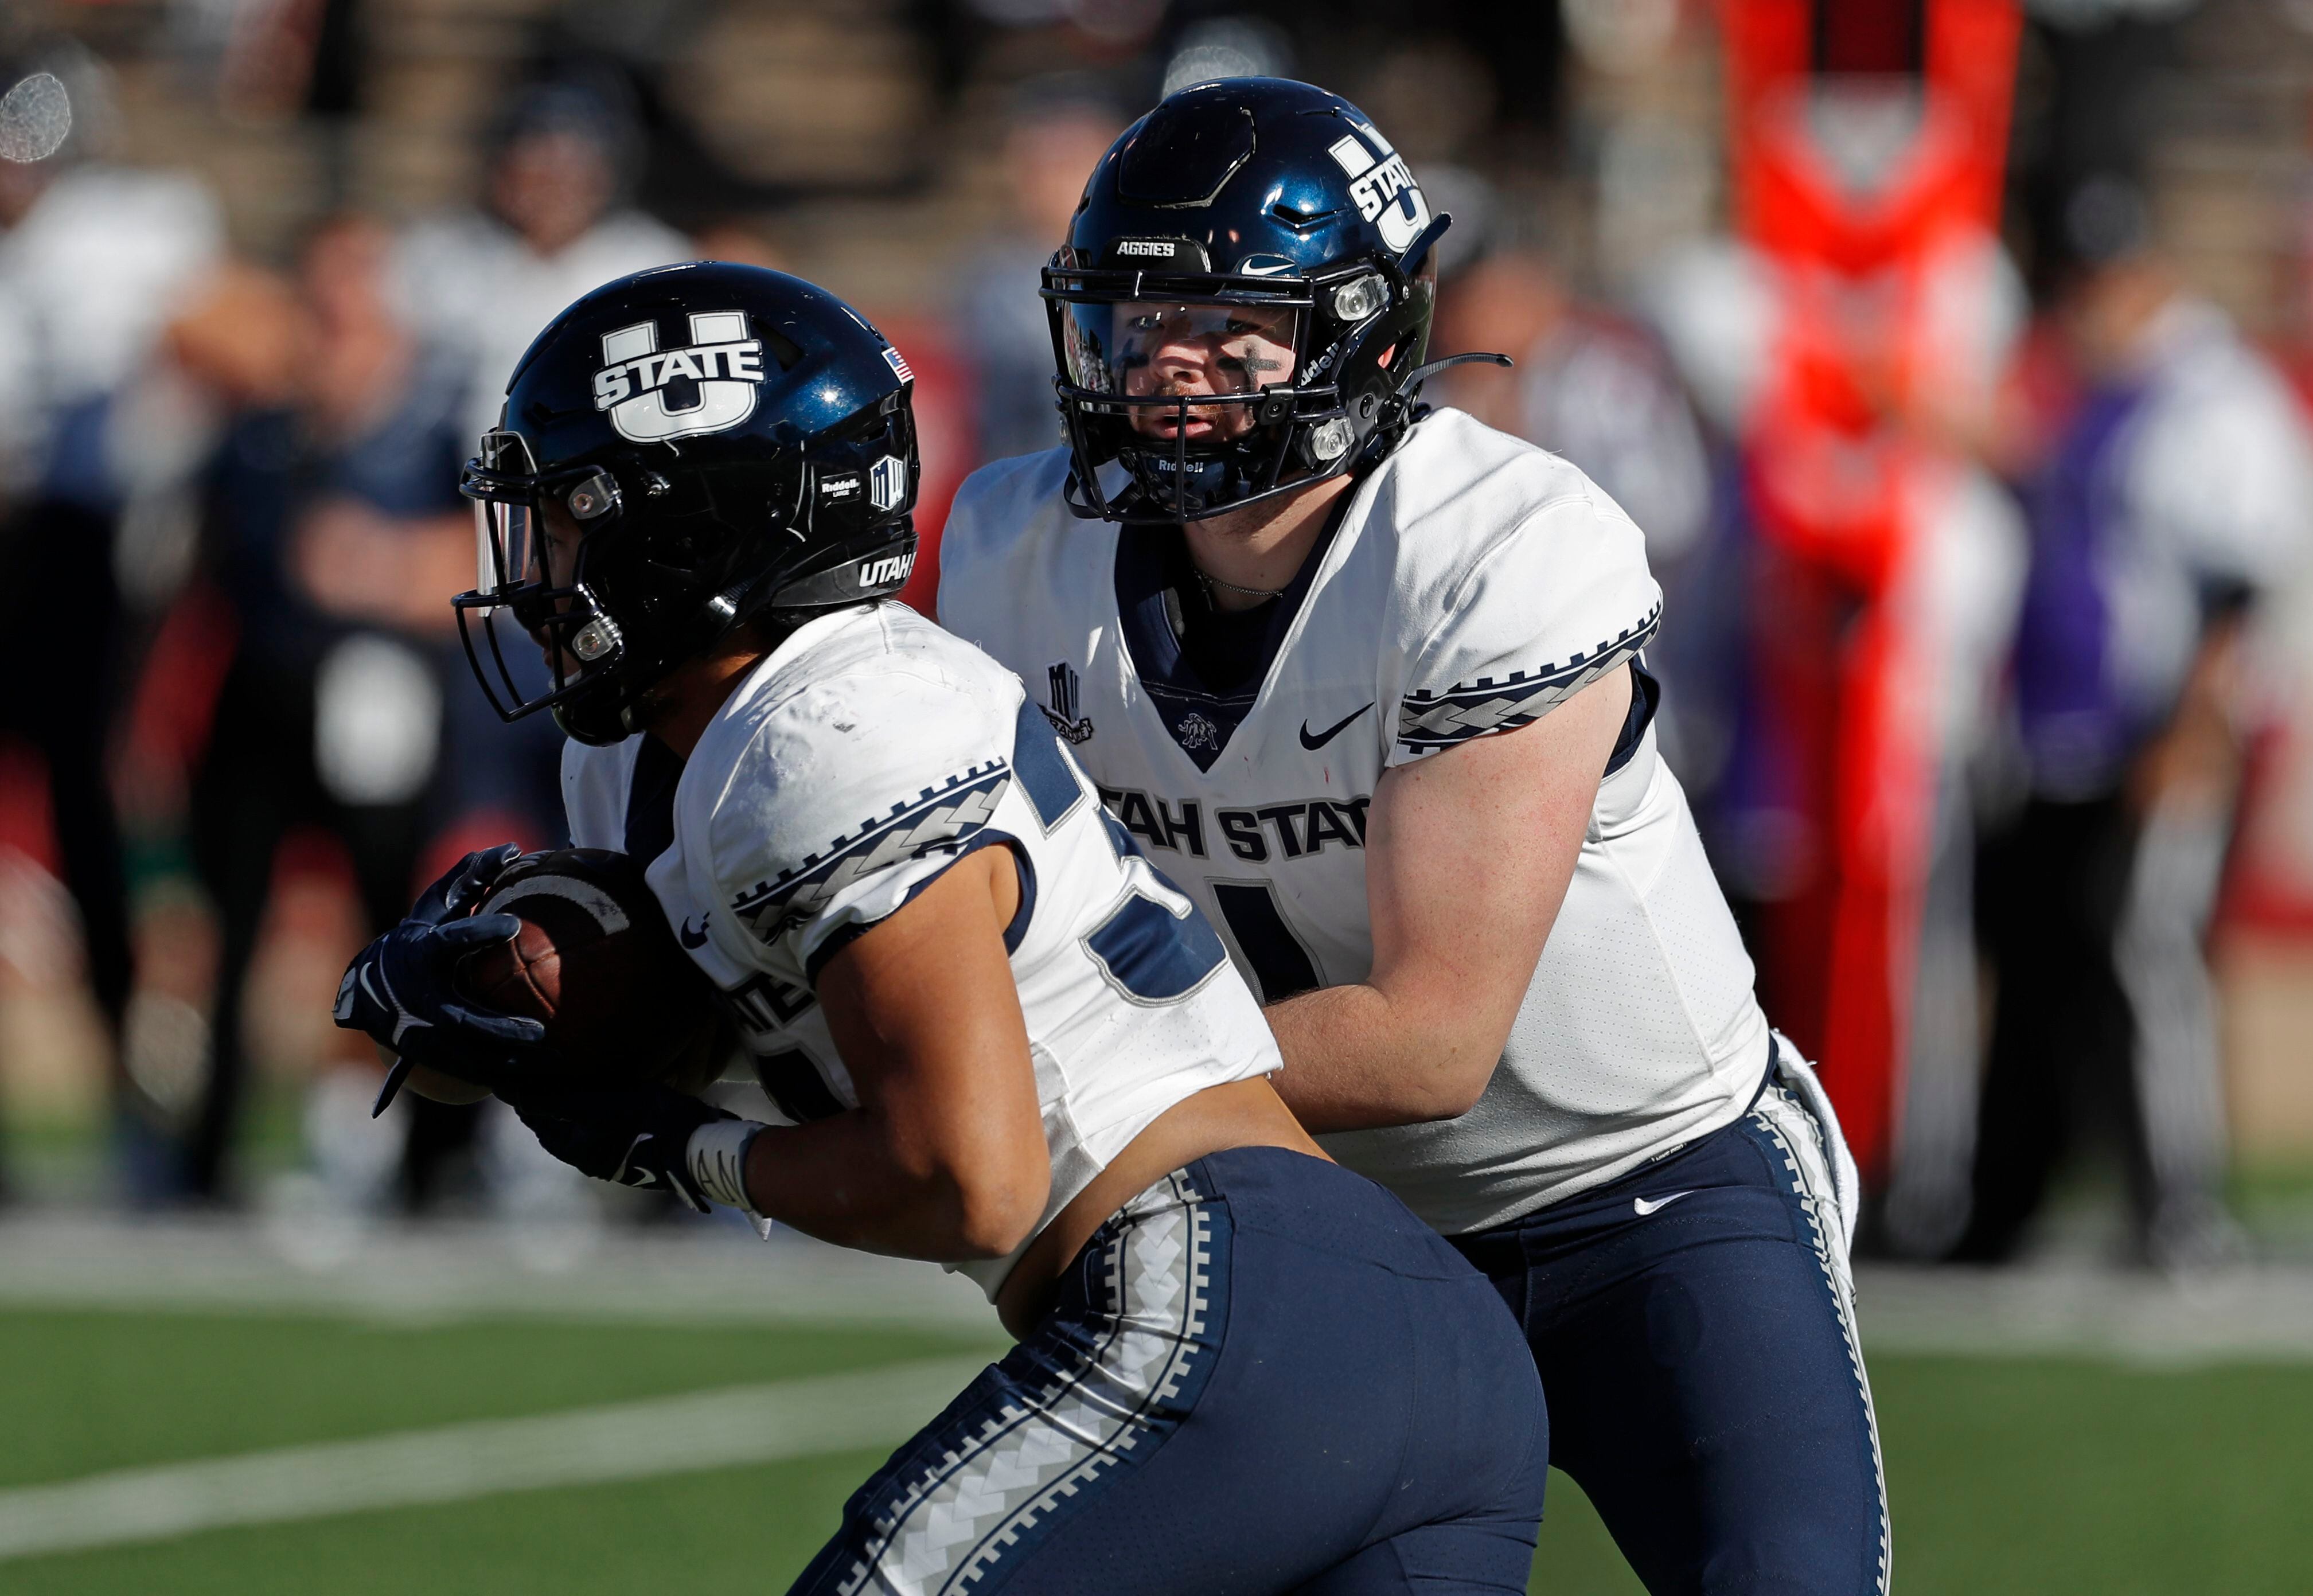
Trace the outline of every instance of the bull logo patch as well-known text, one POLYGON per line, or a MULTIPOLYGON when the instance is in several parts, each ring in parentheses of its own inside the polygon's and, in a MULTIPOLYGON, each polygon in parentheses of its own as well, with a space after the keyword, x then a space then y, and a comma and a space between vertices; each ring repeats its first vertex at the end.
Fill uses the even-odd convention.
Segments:
POLYGON ((593 381, 597 410, 606 411, 619 434, 633 443, 646 443, 719 432, 739 425, 752 414, 763 375, 761 342, 749 338, 743 311, 693 312, 688 318, 692 344, 683 348, 660 352, 656 323, 646 321, 603 334, 602 340, 604 365, 593 381))

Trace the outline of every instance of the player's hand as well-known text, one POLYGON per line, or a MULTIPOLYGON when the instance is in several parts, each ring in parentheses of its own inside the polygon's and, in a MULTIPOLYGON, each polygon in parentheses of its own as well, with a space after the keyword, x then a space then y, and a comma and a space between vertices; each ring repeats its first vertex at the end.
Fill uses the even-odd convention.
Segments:
POLYGON ((356 954, 341 980, 333 1015, 338 1025, 364 1032, 398 1055, 373 1110, 383 1113, 416 1065, 493 1091, 532 1068, 545 1029, 537 1020, 505 1014, 472 1004, 455 990, 454 974, 459 962, 475 949, 514 937, 521 923, 512 915, 473 916, 471 912, 498 875, 521 854, 518 846, 508 844, 470 855, 422 894, 409 917, 356 954))
POLYGON ((761 1125, 663 1086, 654 1084, 625 1089, 531 1088, 514 1091, 507 1100, 548 1152, 586 1175, 633 1188, 671 1189, 701 1214, 708 1211, 711 1199, 753 1212, 744 1190, 744 1148, 761 1125))
POLYGON ((519 845, 509 842, 470 853, 422 893, 409 917, 435 925, 467 916, 483 900, 503 873, 523 856, 519 845))

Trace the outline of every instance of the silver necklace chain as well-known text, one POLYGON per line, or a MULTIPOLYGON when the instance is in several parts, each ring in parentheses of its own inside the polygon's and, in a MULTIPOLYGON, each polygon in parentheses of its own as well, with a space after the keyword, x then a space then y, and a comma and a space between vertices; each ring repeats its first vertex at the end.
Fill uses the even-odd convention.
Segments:
POLYGON ((1218 587, 1243 596, 1263 600, 1272 599, 1280 596, 1289 586, 1269 590, 1243 586, 1209 574, 1192 563, 1192 570, 1205 589, 1209 602, 1212 596, 1212 590, 1218 587))

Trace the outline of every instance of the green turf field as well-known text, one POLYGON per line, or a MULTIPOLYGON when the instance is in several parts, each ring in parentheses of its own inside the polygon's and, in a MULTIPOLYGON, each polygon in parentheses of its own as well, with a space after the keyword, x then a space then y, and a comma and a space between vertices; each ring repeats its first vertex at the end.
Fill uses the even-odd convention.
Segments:
MULTIPOLYGON (((2150 1372, 2080 1362, 1880 1357, 1874 1365, 1895 1516, 1897 1588, 1908 1592, 2302 1592, 2313 1565, 2313 1368, 2237 1366, 2150 1372)), ((780 1327, 677 1328, 484 1321, 412 1328, 317 1317, 8 1310, 0 1325, 0 1518, 13 1492, 110 1470, 365 1437, 479 1418, 514 1418, 741 1384, 890 1367, 988 1346, 931 1331, 780 1327)), ((0 1561, 0 1590, 17 1595, 230 1592, 234 1596, 345 1596, 782 1587, 829 1530, 840 1501, 879 1454, 855 1450, 814 1458, 191 1534, 166 1541, 0 1561)), ((1534 1589, 1563 1594, 1637 1591, 1579 1493, 1557 1475, 1534 1589)))

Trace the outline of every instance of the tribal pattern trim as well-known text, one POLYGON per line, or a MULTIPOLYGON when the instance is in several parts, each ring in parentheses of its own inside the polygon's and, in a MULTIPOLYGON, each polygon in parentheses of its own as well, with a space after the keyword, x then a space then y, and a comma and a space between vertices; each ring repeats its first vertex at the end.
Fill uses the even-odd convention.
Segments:
POLYGON ((1891 1533, 1885 1472, 1874 1405, 1855 1318, 1852 1278, 1846 1253, 1845 1227, 1840 1215, 1837 1186, 1824 1128, 1804 1105, 1783 1086, 1770 1083, 1754 1106, 1750 1118, 1784 1155, 1781 1179, 1807 1220, 1810 1241, 1836 1312, 1869 1439, 1878 1499, 1878 1545, 1876 1596, 1887 1596, 1891 1571, 1891 1533))
MULTIPOLYGON (((1224 1226, 1191 1179, 1177 1171, 1147 1188, 1114 1217, 1100 1260, 1104 1311, 1093 1320, 1102 1333, 1031 1397, 1024 1390, 976 1408, 964 1434, 927 1435, 937 1462, 890 1482, 898 1488, 888 1504, 875 1507, 866 1542, 837 1588, 840 1596, 955 1596, 981 1583, 1007 1555, 1022 1550, 1056 1508, 1084 1492, 1128 1453, 1156 1444, 1186 1416, 1218 1355, 1216 1267, 1224 1226)), ((1000 1379, 1013 1359, 981 1379, 1000 1379)))
POLYGON ((895 802, 885 815, 864 821, 854 833, 835 838, 824 852, 807 855, 801 864, 745 890, 734 900, 730 908, 765 943, 774 942, 791 928, 808 922, 842 890, 875 872, 934 852, 956 853, 988 824, 1013 776, 1007 762, 999 759, 948 778, 941 786, 923 788, 916 800, 895 802))
POLYGON ((1586 654, 1578 653, 1565 665, 1532 671, 1514 671, 1503 679, 1482 678, 1439 693, 1418 689, 1406 695, 1399 704, 1397 741, 1408 753, 1428 754, 1481 736, 1517 729, 1539 719, 1549 710, 1639 653, 1659 627, 1660 601, 1637 625, 1586 654))

